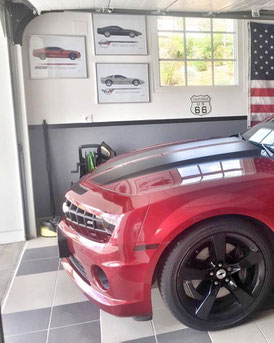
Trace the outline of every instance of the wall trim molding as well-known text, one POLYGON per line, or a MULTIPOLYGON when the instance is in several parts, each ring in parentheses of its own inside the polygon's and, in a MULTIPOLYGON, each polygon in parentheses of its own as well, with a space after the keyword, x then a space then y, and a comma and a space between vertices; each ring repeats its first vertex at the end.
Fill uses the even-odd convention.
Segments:
MULTIPOLYGON (((184 123, 207 122, 233 121, 247 120, 247 115, 243 115, 241 116, 230 116, 214 117, 192 118, 165 119, 147 120, 143 120, 121 121, 101 122, 81 123, 75 123, 53 124, 48 124, 49 128, 53 129, 80 128, 95 127, 118 126, 142 125, 169 124, 184 123)), ((42 124, 35 125, 29 125, 29 129, 37 129, 42 127, 42 124)))

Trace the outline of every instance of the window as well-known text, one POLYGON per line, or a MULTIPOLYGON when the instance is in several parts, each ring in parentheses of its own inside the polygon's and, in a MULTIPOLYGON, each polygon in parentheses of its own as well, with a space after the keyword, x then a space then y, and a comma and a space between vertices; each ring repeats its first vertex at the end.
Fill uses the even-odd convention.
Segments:
POLYGON ((237 84, 236 60, 236 20, 228 19, 196 18, 166 17, 162 16, 157 18, 160 73, 160 86, 198 86, 233 85, 237 84))

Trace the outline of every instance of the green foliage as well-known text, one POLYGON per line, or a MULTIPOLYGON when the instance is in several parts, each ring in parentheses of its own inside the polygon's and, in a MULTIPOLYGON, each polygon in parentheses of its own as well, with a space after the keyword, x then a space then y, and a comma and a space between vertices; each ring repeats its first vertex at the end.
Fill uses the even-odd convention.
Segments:
POLYGON ((160 58, 164 58, 183 59, 184 57, 184 47, 183 36, 181 35, 169 35, 168 37, 164 36, 163 37, 159 37, 159 50, 160 58))

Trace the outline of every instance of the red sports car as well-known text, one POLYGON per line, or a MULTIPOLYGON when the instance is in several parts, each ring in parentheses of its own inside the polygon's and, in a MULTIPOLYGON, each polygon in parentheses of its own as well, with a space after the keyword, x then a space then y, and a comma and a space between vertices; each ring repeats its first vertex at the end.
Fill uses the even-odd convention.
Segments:
POLYGON ((72 60, 75 60, 76 58, 80 58, 81 56, 80 52, 72 50, 66 50, 59 47, 44 47, 46 48, 37 49, 33 50, 33 56, 36 57, 41 58, 39 59, 43 60, 47 58, 68 58, 72 60))
POLYGON ((151 290, 153 282, 157 280, 163 300, 178 320, 195 329, 214 330, 222 329, 241 323, 251 316, 263 303, 271 289, 273 270, 274 193, 274 117, 242 134, 229 137, 162 144, 124 154, 113 158, 82 178, 67 194, 63 208, 65 216, 59 225, 59 248, 63 266, 80 289, 103 310, 118 316, 133 316, 140 320, 150 319, 152 315, 151 290))

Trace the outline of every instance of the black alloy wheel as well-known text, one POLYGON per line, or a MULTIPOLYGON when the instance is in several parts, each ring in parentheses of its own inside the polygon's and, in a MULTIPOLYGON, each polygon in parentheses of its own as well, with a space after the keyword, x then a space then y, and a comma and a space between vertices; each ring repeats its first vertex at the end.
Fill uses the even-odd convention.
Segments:
POLYGON ((70 52, 69 57, 71 60, 75 60, 76 58, 76 54, 75 53, 71 53, 70 52))
POLYGON ((170 252, 164 264, 159 281, 160 291, 164 300, 177 319, 192 328, 204 330, 215 330, 224 329, 238 324, 244 321, 257 310, 266 298, 271 289, 272 265, 271 249, 268 243, 264 238, 254 227, 252 223, 240 220, 234 221, 224 219, 211 222, 197 226, 178 242, 170 252))

